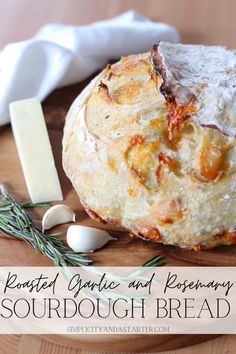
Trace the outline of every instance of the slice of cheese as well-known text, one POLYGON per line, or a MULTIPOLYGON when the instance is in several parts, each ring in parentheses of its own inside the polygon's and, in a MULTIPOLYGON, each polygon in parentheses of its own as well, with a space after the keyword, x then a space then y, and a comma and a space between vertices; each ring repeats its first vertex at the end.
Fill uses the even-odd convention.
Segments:
POLYGON ((11 123, 16 144, 22 167, 26 183, 31 200, 35 203, 47 201, 59 200, 63 199, 60 183, 55 165, 51 147, 42 108, 40 102, 35 98, 28 99, 12 102, 10 106, 11 123))

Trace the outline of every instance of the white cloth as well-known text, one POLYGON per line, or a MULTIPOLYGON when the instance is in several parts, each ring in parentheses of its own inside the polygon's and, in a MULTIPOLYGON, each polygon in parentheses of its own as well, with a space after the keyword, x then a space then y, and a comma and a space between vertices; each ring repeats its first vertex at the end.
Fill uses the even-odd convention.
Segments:
POLYGON ((178 42, 180 38, 176 29, 168 24, 154 22, 133 11, 129 11, 117 17, 83 26, 76 26, 57 24, 49 24, 42 27, 35 36, 28 40, 7 45, 0 54, 0 126, 9 122, 9 103, 16 100, 32 97, 36 97, 42 101, 46 96, 56 88, 71 84, 83 80, 105 65, 109 59, 149 50, 154 43, 160 40, 178 42))

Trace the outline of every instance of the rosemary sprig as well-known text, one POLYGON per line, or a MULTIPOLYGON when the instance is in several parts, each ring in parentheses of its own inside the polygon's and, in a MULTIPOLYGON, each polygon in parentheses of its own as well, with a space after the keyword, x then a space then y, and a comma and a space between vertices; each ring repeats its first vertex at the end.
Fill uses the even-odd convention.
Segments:
MULTIPOLYGON (((45 234, 35 226, 33 221, 24 208, 36 206, 36 204, 29 202, 19 204, 8 193, 2 184, 0 187, 0 231, 6 234, 17 237, 25 241, 34 247, 35 251, 41 253, 51 259, 55 266, 85 266, 92 262, 92 260, 88 259, 85 254, 78 254, 72 251, 70 251, 58 237, 58 234, 45 234)), ((45 203, 38 203, 37 206, 45 206, 45 203)))
POLYGON ((158 255, 159 256, 155 256, 148 260, 144 263, 143 262, 142 267, 153 267, 162 266, 166 264, 165 259, 165 257, 158 255))
MULTIPOLYGON (((19 203, 19 207, 20 206, 24 208, 41 207, 49 206, 49 203, 33 203, 30 201, 27 202, 19 203)), ((7 211, 11 211, 11 207, 12 209, 11 203, 9 203, 5 200, 1 198, 0 201, 0 212, 7 211)), ((2 186, 1 187, 2 189, 2 186)))

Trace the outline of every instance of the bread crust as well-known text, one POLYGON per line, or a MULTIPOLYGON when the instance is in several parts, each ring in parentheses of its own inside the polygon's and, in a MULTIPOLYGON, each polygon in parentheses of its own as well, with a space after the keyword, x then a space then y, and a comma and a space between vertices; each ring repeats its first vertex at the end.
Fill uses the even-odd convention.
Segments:
POLYGON ((63 140, 63 167, 89 215, 97 221, 108 222, 128 230, 134 235, 145 239, 197 250, 214 247, 223 244, 235 244, 236 236, 236 144, 235 137, 229 137, 213 127, 203 127, 189 117, 180 123, 170 139, 168 129, 166 100, 158 90, 162 82, 154 73, 148 52, 123 58, 117 63, 107 67, 99 74, 75 100, 67 115, 63 140))

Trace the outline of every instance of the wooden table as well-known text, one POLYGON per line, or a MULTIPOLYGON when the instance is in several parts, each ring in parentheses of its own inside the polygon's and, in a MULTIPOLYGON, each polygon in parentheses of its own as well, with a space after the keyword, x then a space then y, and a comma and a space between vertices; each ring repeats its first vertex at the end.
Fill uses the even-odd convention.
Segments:
MULTIPOLYGON (((83 24, 102 19, 111 17, 132 8, 137 10, 154 20, 166 22, 176 26, 181 33, 183 42, 188 43, 223 44, 232 48, 236 47, 235 26, 236 1, 232 0, 128 0, 42 0, 37 2, 30 0, 0 0, 0 43, 1 47, 9 42, 23 40, 31 36, 42 25, 49 22, 61 22, 71 24, 83 24)), ((13 335, 9 336, 1 335, 0 340, 0 353, 9 354, 21 353, 26 354, 53 353, 64 354, 89 353, 88 351, 62 346, 51 342, 38 336, 26 335, 13 335)), ((192 354, 200 352, 210 354, 235 353, 236 337, 231 335, 225 335, 203 343, 182 349, 165 352, 171 354, 187 353, 192 354)))

